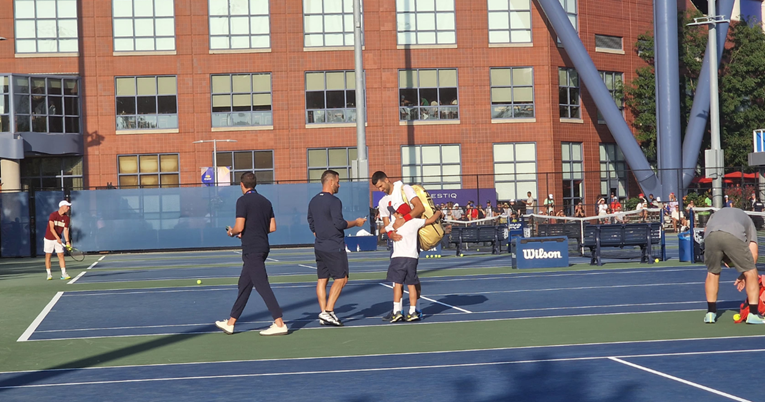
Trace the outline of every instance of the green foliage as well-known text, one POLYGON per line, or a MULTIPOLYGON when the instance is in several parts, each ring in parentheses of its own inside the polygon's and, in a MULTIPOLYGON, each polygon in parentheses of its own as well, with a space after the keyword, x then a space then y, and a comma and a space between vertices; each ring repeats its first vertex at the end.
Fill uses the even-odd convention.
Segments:
POLYGON ((623 211, 631 211, 636 209, 637 205, 640 201, 640 198, 636 197, 633 197, 626 200, 625 199, 623 211))

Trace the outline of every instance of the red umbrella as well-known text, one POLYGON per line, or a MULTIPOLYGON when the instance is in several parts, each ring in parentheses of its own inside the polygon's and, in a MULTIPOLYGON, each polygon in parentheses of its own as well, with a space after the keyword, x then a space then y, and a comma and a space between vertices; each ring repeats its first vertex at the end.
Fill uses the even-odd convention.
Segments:
POLYGON ((753 180, 757 178, 755 173, 743 173, 739 171, 733 171, 735 172, 731 172, 724 175, 725 178, 734 179, 741 179, 742 177, 745 179, 749 179, 753 180))

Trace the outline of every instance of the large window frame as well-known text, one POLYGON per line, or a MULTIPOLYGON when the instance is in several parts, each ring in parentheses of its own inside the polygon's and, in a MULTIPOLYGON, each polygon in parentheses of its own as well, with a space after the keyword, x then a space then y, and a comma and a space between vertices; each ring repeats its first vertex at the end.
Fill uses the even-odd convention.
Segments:
POLYGON ((427 145, 401 146, 402 179, 406 183, 419 183, 429 189, 462 189, 461 181, 462 175, 461 148, 461 144, 439 144, 435 145, 427 145))
POLYGON ((180 154, 176 153, 160 153, 156 154, 121 154, 117 155, 117 162, 118 182, 119 188, 157 188, 180 187, 180 154))
POLYGON ((490 68, 491 104, 491 115, 492 119, 504 119, 535 118, 534 78, 533 67, 501 67, 501 68, 490 68))
MULTIPOLYGON (((598 71, 608 91, 623 116, 624 114, 624 75, 622 72, 604 71, 598 71)), ((598 123, 605 123, 604 118, 598 109, 597 115, 598 123)))
POLYGON ((574 206, 584 198, 584 172, 583 149, 583 143, 579 142, 561 142, 562 176, 563 207, 567 215, 573 215, 574 206))
POLYGON ((490 44, 528 44, 532 43, 532 29, 531 6, 531 0, 487 0, 488 14, 488 36, 490 44))
POLYGON ((498 200, 519 200, 524 199, 528 191, 537 195, 537 169, 536 142, 519 142, 515 143, 493 143, 494 181, 498 200))
MULTIPOLYGON (((350 47, 354 46, 353 0, 303 0, 303 19, 304 47, 308 48, 331 47, 350 47)), ((363 5, 362 4, 361 25, 362 33, 364 29, 363 5)))
POLYGON ((334 71, 309 71, 305 73, 306 119, 306 124, 333 124, 356 123, 356 83, 355 72, 351 70, 336 70, 334 71))
POLYGON ((33 190, 51 191, 58 190, 83 190, 83 156, 72 156, 70 157, 40 157, 26 158, 21 161, 21 177, 22 189, 26 191, 33 190))
POLYGON ((211 74, 211 127, 246 127, 273 126, 272 105, 272 80, 271 73, 245 73, 241 74, 211 74))
POLYGON ((17 54, 52 53, 79 53, 77 0, 14 0, 15 50, 17 54))
POLYGON ((269 0, 208 0, 209 36, 209 46, 211 50, 269 49, 271 45, 270 38, 270 11, 269 0))
POLYGON ((0 132, 11 132, 11 80, 10 76, 4 75, 0 75, 0 132))
POLYGON ((78 77, 66 76, 46 76, 12 75, 10 80, 13 103, 14 132, 21 133, 27 132, 44 133, 75 134, 81 133, 80 98, 80 83, 78 77))
POLYGON ((578 32, 578 19, 577 4, 577 0, 559 0, 559 1, 565 12, 570 22, 576 31, 578 32))
POLYGON ((178 129, 177 77, 169 75, 163 76, 125 76, 115 77, 115 109, 117 130, 139 130, 178 129), (132 87, 129 81, 132 80, 132 87))
POLYGON ((561 119, 581 119, 581 110, 580 101, 581 97, 580 86, 580 82, 578 72, 573 68, 561 67, 558 70, 559 86, 559 110, 561 119))
POLYGON ((329 169, 337 171, 341 181, 347 181, 351 179, 352 175, 352 161, 357 159, 357 147, 333 147, 331 148, 308 148, 307 155, 308 181, 313 183, 320 182, 322 173, 329 169))
POLYGON ((232 186, 240 183, 241 175, 247 172, 254 172, 258 184, 270 184, 274 183, 274 154, 273 150, 248 150, 244 151, 218 151, 216 157, 218 167, 228 167, 230 170, 230 178, 232 186))
POLYGON ((399 70, 399 89, 400 109, 399 117, 400 121, 424 120, 459 120, 459 86, 457 69, 451 68, 444 68, 440 69, 406 69, 399 70))
POLYGON ((629 193, 627 171, 627 165, 625 157, 618 145, 614 143, 599 143, 600 165, 600 193, 609 197, 612 190, 618 198, 626 198, 629 193))
POLYGON ((112 0, 113 52, 139 52, 176 51, 174 0, 112 0))
POLYGON ((455 0, 396 0, 397 42, 398 46, 423 45, 427 46, 438 45, 456 45, 456 31, 455 0))

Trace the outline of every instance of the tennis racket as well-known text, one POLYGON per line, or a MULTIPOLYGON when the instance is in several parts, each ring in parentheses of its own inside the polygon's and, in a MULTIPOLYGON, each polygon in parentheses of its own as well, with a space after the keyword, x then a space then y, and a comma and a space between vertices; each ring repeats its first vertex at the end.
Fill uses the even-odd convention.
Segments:
POLYGON ((69 247, 65 247, 69 256, 74 260, 78 262, 79 262, 83 261, 85 257, 84 253, 80 250, 72 246, 67 246, 69 247))

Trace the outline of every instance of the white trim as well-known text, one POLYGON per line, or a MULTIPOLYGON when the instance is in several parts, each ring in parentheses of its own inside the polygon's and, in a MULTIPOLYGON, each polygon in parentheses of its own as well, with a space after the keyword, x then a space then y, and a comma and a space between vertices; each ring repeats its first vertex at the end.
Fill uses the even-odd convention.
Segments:
POLYGON ((433 44, 431 45, 397 45, 397 50, 411 49, 415 50, 416 49, 454 49, 458 48, 457 44, 433 44))
POLYGON ((257 53, 269 53, 272 51, 271 48, 250 48, 246 49, 210 49, 208 54, 236 54, 257 53))
POLYGON ((493 124, 520 123, 536 123, 536 119, 535 117, 533 118, 520 118, 498 119, 492 119, 491 122, 493 124))
POLYGON ((115 133, 117 135, 122 135, 143 134, 162 134, 179 133, 179 129, 131 129, 129 130, 116 130, 115 133))
POLYGON ((270 130, 274 129, 273 125, 263 125, 261 126, 243 126, 221 127, 212 127, 210 132, 224 132, 245 131, 251 131, 270 130))
POLYGON ((51 300, 43 309, 40 313, 19 338, 18 338, 17 342, 23 342, 28 341, 31 336, 47 315, 52 309, 64 293, 65 292, 57 292, 51 300))
POLYGON ((178 53, 174 50, 172 51, 125 51, 113 52, 113 56, 146 56, 167 55, 175 55, 178 53))
POLYGON ((596 52, 601 53, 619 54, 623 55, 625 54, 625 50, 616 49, 602 48, 596 47, 595 50, 596 52))
POLYGON ((459 119, 434 119, 432 120, 407 120, 399 121, 399 125, 402 126, 431 125, 456 125, 461 124, 459 119))
POLYGON ((533 47, 533 42, 530 42, 526 43, 489 43, 488 46, 490 48, 516 48, 529 47, 533 47))
POLYGON ((584 123, 583 119, 564 118, 560 118, 560 122, 563 123, 571 123, 580 124, 584 123))
POLYGON ((50 57, 54 58, 63 57, 79 57, 79 52, 61 53, 56 53, 52 52, 50 53, 15 53, 15 58, 41 58, 50 57))

